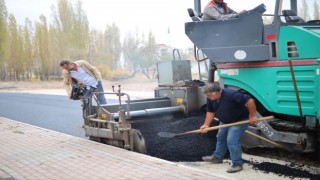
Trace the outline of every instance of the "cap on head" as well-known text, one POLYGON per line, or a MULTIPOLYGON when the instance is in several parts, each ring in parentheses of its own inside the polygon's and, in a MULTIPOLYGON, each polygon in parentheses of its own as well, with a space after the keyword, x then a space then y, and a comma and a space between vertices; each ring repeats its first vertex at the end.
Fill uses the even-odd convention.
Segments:
POLYGON ((215 82, 213 83, 209 83, 205 85, 202 89, 204 94, 208 93, 211 92, 209 93, 216 92, 220 92, 221 90, 221 88, 219 82, 215 82))

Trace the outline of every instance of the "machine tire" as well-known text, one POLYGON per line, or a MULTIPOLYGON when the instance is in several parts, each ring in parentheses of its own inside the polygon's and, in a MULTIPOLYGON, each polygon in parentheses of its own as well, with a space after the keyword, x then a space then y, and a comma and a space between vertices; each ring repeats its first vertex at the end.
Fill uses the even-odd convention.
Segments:
POLYGON ((133 151, 144 154, 146 154, 146 144, 144 138, 141 133, 140 131, 135 129, 135 131, 134 129, 132 133, 133 139, 133 151))

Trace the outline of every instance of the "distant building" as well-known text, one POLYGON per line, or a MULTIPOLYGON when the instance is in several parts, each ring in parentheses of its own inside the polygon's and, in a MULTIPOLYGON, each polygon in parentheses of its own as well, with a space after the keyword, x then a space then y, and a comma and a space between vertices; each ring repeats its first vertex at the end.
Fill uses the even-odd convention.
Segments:
POLYGON ((174 48, 168 45, 164 44, 158 44, 156 45, 157 49, 157 51, 156 49, 157 54, 168 54, 173 52, 174 48))
POLYGON ((157 47, 156 51, 158 59, 158 62, 163 61, 168 61, 173 60, 173 52, 175 48, 165 44, 157 44, 156 47, 157 47))

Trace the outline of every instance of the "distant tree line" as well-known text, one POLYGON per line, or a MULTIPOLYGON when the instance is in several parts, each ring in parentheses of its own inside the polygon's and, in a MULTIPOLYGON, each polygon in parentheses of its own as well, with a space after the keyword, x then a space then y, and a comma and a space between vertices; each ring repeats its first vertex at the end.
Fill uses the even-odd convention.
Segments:
MULTIPOLYGON (((58 0, 55 5, 52 5, 52 19, 49 23, 46 16, 40 15, 38 22, 32 22, 26 17, 24 25, 18 25, 15 16, 8 12, 4 0, 0 0, 0 80, 16 81, 33 79, 46 80, 53 79, 61 77, 61 70, 59 66, 60 60, 65 59, 75 60, 84 59, 97 66, 101 72, 104 78, 110 79, 117 76, 132 76, 137 72, 141 72, 149 78, 155 77, 154 66, 157 62, 168 58, 169 56, 165 54, 157 53, 157 47, 155 37, 151 31, 147 35, 137 30, 127 33, 121 42, 120 29, 115 23, 106 26, 103 32, 89 28, 89 22, 86 14, 82 7, 81 1, 77 0, 72 3, 68 0, 58 0)), ((303 0, 302 6, 299 10, 299 16, 306 20, 312 20, 306 0, 303 0)), ((313 6, 314 11, 313 19, 320 19, 319 4, 315 0, 313 6)))
MULTIPOLYGON (((320 9, 319 0, 314 0, 314 2, 312 6, 313 10, 313 14, 311 15, 309 10, 309 6, 307 2, 307 0, 303 0, 300 9, 298 9, 298 16, 305 20, 305 21, 314 20, 319 20, 320 18, 320 9)), ((263 18, 263 22, 266 24, 271 24, 273 21, 273 17, 264 16, 263 18)))
POLYGON ((61 77, 61 70, 58 63, 63 59, 68 59, 73 60, 84 59, 97 66, 100 70, 104 78, 112 78, 112 76, 127 74, 133 74, 140 71, 150 78, 152 74, 149 72, 152 66, 161 58, 157 56, 155 38, 151 30, 147 36, 143 33, 137 30, 126 35, 122 43, 121 41, 119 28, 115 23, 106 26, 103 32, 93 29, 89 29, 89 22, 86 13, 82 8, 82 4, 80 0, 75 1, 73 4, 66 0, 58 0, 56 4, 51 6, 53 19, 50 23, 45 15, 40 15, 39 20, 33 23, 26 17, 24 25, 18 25, 15 16, 8 12, 4 0, 0 0, 0 80, 6 80, 15 81, 35 79, 44 80, 52 79, 61 77), (120 70, 124 66, 127 70, 120 70))
POLYGON ((313 20, 311 19, 315 20, 319 20, 320 18, 320 12, 319 14, 320 7, 318 1, 320 0, 314 0, 313 7, 313 15, 311 15, 309 10, 309 6, 306 0, 303 0, 302 3, 302 5, 300 9, 299 8, 299 12, 298 14, 300 17, 306 21, 313 20))

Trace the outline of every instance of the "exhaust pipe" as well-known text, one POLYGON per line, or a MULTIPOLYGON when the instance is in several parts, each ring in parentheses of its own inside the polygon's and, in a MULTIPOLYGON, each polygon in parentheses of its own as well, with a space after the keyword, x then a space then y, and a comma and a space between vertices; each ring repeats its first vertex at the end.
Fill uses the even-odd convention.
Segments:
MULTIPOLYGON (((130 116, 131 118, 142 117, 151 116, 167 114, 181 113, 185 113, 186 111, 186 110, 185 106, 182 105, 178 106, 171 107, 159 108, 147 109, 135 111, 130 111, 130 116)), ((115 119, 119 119, 119 114, 117 113, 112 113, 113 118, 115 119)))

